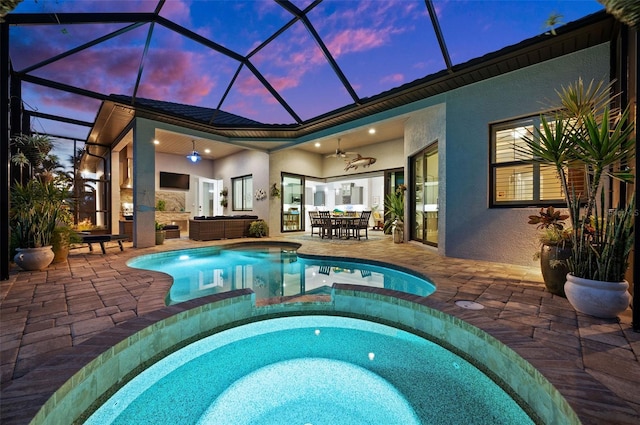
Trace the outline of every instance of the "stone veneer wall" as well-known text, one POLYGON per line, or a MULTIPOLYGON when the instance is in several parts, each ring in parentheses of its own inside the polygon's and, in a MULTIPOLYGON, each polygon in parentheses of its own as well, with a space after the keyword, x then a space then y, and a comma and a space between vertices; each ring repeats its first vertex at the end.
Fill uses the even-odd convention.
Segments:
POLYGON ((189 212, 183 212, 161 211, 156 211, 155 216, 156 221, 162 224, 173 224, 178 225, 181 232, 188 232, 189 228, 188 226, 190 217, 191 219, 193 215, 189 212))
POLYGON ((515 392, 542 423, 580 424, 579 419, 567 402, 545 377, 515 352, 485 332, 460 319, 425 305, 429 299, 377 288, 367 288, 336 284, 332 292, 332 302, 314 302, 275 304, 256 307, 254 295, 249 288, 216 295, 166 308, 128 322, 98 337, 103 344, 113 339, 117 341, 76 373, 45 402, 30 424, 36 425, 78 422, 95 407, 94 402, 125 384, 128 378, 136 377, 142 365, 148 366, 168 354, 192 342, 223 329, 254 321, 278 316, 306 314, 337 314, 381 322, 423 335, 461 354, 482 370, 491 374, 507 385, 506 391, 515 392))
POLYGON ((184 192, 170 191, 163 190, 159 190, 155 192, 156 204, 157 205, 158 200, 164 200, 166 205, 165 206, 165 212, 185 212, 186 196, 184 192))

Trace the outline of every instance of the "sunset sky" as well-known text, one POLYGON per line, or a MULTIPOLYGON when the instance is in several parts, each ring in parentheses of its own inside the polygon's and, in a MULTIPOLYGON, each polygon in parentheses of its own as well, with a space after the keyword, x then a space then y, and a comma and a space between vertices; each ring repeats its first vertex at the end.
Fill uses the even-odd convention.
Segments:
MULTIPOLYGON (((10 27, 10 55, 15 71, 28 70, 28 74, 103 94, 133 95, 139 68, 143 69, 136 97, 216 108, 239 66, 236 59, 208 48, 161 25, 154 25, 149 49, 143 61, 143 52, 151 24, 144 24, 130 31, 47 65, 29 70, 32 65, 132 24, 63 24, 57 25, 25 25, 10 27)), ((161 9, 160 15, 250 61, 303 121, 355 102, 332 69, 307 29, 299 20, 260 50, 254 50, 294 17, 291 13, 274 1, 202 1, 168 0, 161 9)), ((306 15, 359 98, 365 98, 443 70, 446 66, 423 0, 381 1, 324 0, 306 15)), ((567 23, 603 9, 602 5, 595 0, 433 0, 451 60, 454 66, 548 31, 545 22, 552 12, 562 16, 560 23, 567 23)), ((265 123, 296 123, 295 118, 284 109, 247 67, 243 68, 220 109, 265 123)), ((24 82, 23 98, 27 109, 93 122, 101 101, 24 82)), ((24 0, 13 13, 115 12, 154 12, 158 1, 24 0)), ((36 131, 86 139, 87 128, 38 119, 32 125, 36 131)), ((293 4, 303 10, 311 0, 293 0, 293 4)))

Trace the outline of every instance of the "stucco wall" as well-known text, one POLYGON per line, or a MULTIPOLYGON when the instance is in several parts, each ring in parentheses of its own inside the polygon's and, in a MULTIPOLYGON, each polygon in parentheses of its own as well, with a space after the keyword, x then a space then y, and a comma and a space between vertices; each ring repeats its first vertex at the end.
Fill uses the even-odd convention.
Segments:
MULTIPOLYGON (((275 182, 280 189, 281 177, 281 173, 283 172, 313 177, 322 177, 323 163, 323 156, 315 153, 294 149, 290 149, 272 153, 269 157, 269 178, 267 187, 270 188, 275 182)), ((270 208, 269 221, 270 235, 276 235, 281 234, 281 227, 280 223, 281 211, 281 199, 269 196, 268 201, 270 208)))
MULTIPOLYGON (((446 130, 446 106, 441 103, 436 105, 426 108, 416 113, 412 114, 405 124, 405 135, 404 148, 406 158, 410 157, 436 142, 438 143, 438 169, 439 185, 438 189, 439 207, 439 219, 438 221, 439 229, 446 229, 446 212, 447 208, 446 193, 446 163, 444 159, 447 145, 446 130)), ((446 241, 441 230, 438 235, 438 248, 439 252, 445 252, 446 241)), ((405 223, 409 223, 409 218, 408 203, 405 207, 405 223)), ((405 176, 409 178, 409 170, 405 169, 405 176)), ((434 102, 438 99, 430 99, 434 102)), ((407 183, 409 179, 404 179, 407 183)), ((408 237, 407 231, 405 236, 408 237)))
MULTIPOLYGON (((398 139, 349 150, 358 153, 364 157, 372 157, 376 159, 375 163, 367 167, 359 167, 355 169, 352 168, 345 172, 346 163, 345 159, 339 158, 327 158, 323 156, 323 165, 321 177, 325 178, 338 176, 353 175, 364 172, 377 171, 395 168, 403 166, 404 162, 403 139, 398 139)), ((350 156, 349 159, 354 159, 356 156, 350 156)))
POLYGON ((261 218, 266 219, 269 214, 269 199, 258 201, 253 197, 253 211, 233 211, 232 206, 232 188, 231 179, 248 175, 252 175, 253 179, 253 196, 258 189, 262 189, 268 192, 269 182, 269 155, 263 152, 251 150, 247 150, 214 161, 213 172, 213 178, 223 180, 223 186, 229 190, 229 200, 228 205, 224 210, 224 215, 232 215, 247 214, 256 215, 261 218))
POLYGON ((446 96, 446 154, 441 164, 449 171, 446 175, 446 210, 443 215, 446 225, 444 235, 447 256, 478 259, 534 266, 533 254, 538 249, 535 227, 527 224, 527 216, 537 212, 536 208, 488 208, 489 186, 489 123, 506 120, 539 112, 549 101, 557 98, 555 90, 574 81, 580 76, 585 80, 609 78, 609 46, 605 44, 585 50, 450 92, 446 96))

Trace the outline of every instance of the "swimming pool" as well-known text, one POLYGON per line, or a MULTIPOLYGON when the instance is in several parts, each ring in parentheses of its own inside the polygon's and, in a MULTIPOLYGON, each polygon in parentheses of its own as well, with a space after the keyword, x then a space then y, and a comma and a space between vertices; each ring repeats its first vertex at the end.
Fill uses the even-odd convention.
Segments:
POLYGON ((358 319, 332 316, 301 316, 269 319, 226 330, 195 342, 155 363, 120 389, 88 419, 87 424, 167 424, 182 423, 205 424, 359 424, 364 423, 391 424, 448 423, 483 424, 529 424, 533 422, 514 400, 490 379, 462 358, 427 340, 393 327, 358 319))
POLYGON ((303 258, 299 257, 294 246, 286 245, 248 245, 242 246, 198 248, 145 255, 130 260, 126 263, 130 267, 164 272, 172 276, 174 281, 168 295, 167 304, 174 304, 205 296, 237 289, 248 288, 254 291, 257 300, 308 294, 330 294, 333 283, 353 284, 391 289, 426 297, 435 291, 435 286, 424 277, 400 270, 362 262, 303 258))

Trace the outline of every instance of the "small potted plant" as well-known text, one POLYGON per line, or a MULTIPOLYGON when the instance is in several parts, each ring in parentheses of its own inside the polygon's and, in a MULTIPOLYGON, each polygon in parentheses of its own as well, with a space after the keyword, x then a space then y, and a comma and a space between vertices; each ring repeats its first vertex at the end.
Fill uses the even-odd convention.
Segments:
POLYGON ((156 245, 160 245, 164 243, 166 232, 164 229, 164 225, 156 221, 155 224, 156 233, 155 234, 155 243, 156 245))
POLYGON ((249 231, 249 235, 251 236, 260 238, 268 235, 269 229, 267 223, 263 220, 257 220, 250 223, 249 231))
POLYGON ((51 242, 54 255, 53 263, 63 262, 67 261, 70 248, 72 244, 82 242, 82 239, 73 226, 73 216, 68 207, 65 204, 59 212, 57 223, 52 236, 51 242))
POLYGON ((270 192, 270 196, 273 198, 280 198, 281 194, 279 187, 278 188, 277 183, 274 183, 271 187, 270 192))
POLYGON ((529 216, 528 224, 537 225, 537 229, 541 230, 539 237, 541 248, 536 256, 540 259, 541 270, 546 288, 549 292, 560 296, 565 297, 564 287, 568 270, 567 260, 571 254, 571 231, 564 228, 564 221, 569 218, 569 214, 564 214, 552 206, 545 208, 541 208, 538 215, 533 215, 529 216))
POLYGON ((220 192, 220 202, 219 200, 220 205, 224 208, 226 208, 228 204, 227 195, 228 197, 228 190, 229 189, 225 188, 220 192))

